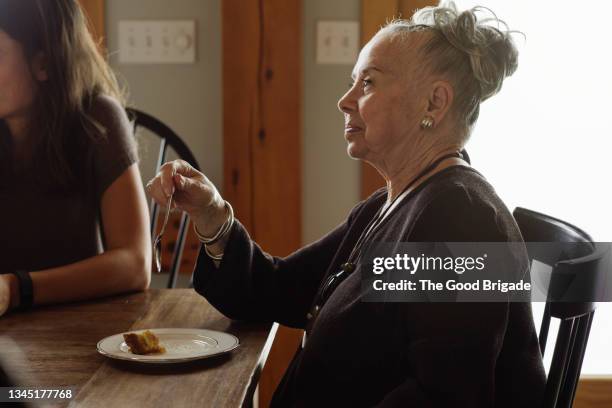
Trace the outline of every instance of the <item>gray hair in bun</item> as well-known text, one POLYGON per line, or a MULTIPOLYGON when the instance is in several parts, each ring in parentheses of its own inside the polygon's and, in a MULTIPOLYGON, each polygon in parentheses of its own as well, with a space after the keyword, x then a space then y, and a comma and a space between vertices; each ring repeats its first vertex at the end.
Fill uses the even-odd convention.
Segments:
POLYGON ((460 118, 464 120, 467 132, 478 119, 480 103, 494 95, 500 90, 504 79, 514 73, 518 65, 518 52, 511 36, 514 32, 488 8, 478 7, 459 12, 452 1, 435 7, 428 7, 418 10, 410 20, 392 20, 376 34, 401 34, 416 32, 432 33, 424 38, 420 51, 428 64, 427 68, 436 74, 448 75, 455 90, 455 98, 454 107, 460 118), (479 18, 482 13, 485 18, 479 18))

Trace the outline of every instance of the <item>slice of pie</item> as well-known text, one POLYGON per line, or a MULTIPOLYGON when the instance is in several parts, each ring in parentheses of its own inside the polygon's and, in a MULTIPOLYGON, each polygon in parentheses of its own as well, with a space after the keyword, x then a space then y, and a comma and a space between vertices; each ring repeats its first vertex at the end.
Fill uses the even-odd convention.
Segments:
POLYGON ((159 344, 159 339, 155 334, 148 330, 147 330, 140 334, 128 333, 123 335, 125 341, 131 353, 141 355, 166 353, 166 349, 159 344))

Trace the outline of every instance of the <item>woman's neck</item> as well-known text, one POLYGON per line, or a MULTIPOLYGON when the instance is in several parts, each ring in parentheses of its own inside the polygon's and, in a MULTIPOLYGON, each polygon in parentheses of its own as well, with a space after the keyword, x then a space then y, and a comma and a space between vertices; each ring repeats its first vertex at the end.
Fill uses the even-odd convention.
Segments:
POLYGON ((428 152, 406 160, 402 165, 395 168, 393 172, 385 177, 387 186, 387 203, 391 203, 394 200, 409 186, 409 191, 415 188, 433 175, 446 168, 457 165, 465 165, 464 161, 456 157, 450 157, 443 160, 436 166, 425 174, 421 175, 422 172, 438 160, 447 155, 457 153, 461 150, 456 146, 434 151, 428 152))

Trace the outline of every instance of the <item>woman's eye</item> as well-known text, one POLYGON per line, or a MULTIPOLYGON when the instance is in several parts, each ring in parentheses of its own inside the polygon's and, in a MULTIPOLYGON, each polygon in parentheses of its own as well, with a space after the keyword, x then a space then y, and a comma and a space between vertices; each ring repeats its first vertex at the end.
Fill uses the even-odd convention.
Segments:
MULTIPOLYGON (((364 88, 372 84, 372 81, 368 79, 364 79, 359 81, 361 84, 363 88, 364 88)), ((349 89, 352 89, 355 84, 355 81, 351 81, 348 85, 349 89)))

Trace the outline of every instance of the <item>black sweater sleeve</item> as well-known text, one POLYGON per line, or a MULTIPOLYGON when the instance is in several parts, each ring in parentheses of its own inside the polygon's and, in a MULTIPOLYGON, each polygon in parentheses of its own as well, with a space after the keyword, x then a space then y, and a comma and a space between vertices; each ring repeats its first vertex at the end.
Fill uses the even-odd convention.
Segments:
POLYGON ((244 227, 237 221, 233 226, 219 269, 201 248, 194 274, 194 289, 229 318, 240 320, 275 321, 287 326, 298 328, 304 328, 306 324, 306 316, 323 277, 337 250, 345 236, 355 215, 363 205, 363 201, 355 207, 344 222, 319 240, 298 250, 285 258, 275 257, 266 253, 252 240, 244 227))
MULTIPOLYGON (((400 332, 406 333, 402 358, 406 371, 406 379, 389 392, 377 406, 386 408, 411 406, 426 407, 490 407, 494 405, 495 373, 496 360, 502 346, 508 315, 508 303, 396 303, 388 306, 394 313, 400 332)), ((507 241, 507 236, 499 227, 496 210, 481 200, 474 200, 469 192, 458 186, 447 190, 437 196, 424 209, 406 241, 421 242, 436 242, 507 241)))

